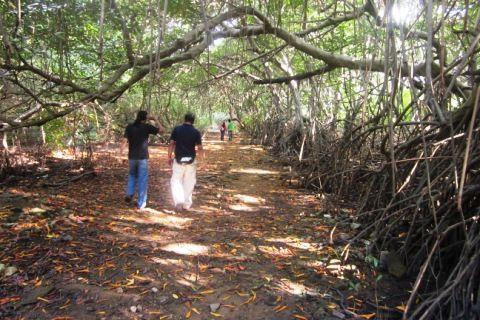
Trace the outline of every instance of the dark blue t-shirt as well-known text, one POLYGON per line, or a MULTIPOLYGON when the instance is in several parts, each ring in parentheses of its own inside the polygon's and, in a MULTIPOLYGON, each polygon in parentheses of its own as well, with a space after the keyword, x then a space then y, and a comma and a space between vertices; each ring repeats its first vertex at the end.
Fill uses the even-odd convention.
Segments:
POLYGON ((159 129, 149 124, 143 123, 132 123, 127 126, 125 132, 125 138, 127 138, 129 143, 129 151, 128 158, 131 160, 141 160, 149 158, 148 149, 148 142, 149 134, 158 134, 159 129))
POLYGON ((195 146, 202 144, 200 132, 196 129, 193 125, 185 123, 174 128, 171 134, 170 140, 175 141, 175 158, 179 163, 184 162, 191 163, 195 159, 196 153, 195 146), (191 158, 191 161, 182 161, 181 162, 182 158, 191 158))

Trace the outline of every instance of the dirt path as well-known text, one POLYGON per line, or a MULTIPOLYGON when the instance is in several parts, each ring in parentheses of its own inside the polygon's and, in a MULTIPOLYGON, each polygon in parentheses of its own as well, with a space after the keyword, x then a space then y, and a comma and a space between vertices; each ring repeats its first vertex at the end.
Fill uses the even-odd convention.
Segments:
POLYGON ((44 189, 40 179, 26 187, 7 188, 1 200, 2 237, 0 261, 7 266, 14 266, 18 269, 12 276, 0 278, 0 318, 15 319, 329 319, 353 318, 354 313, 374 318, 368 301, 378 301, 390 290, 388 281, 382 284, 383 292, 377 292, 372 272, 365 263, 352 264, 366 259, 360 248, 352 252, 348 263, 340 263, 340 255, 345 247, 348 229, 336 228, 330 243, 330 231, 343 215, 348 214, 348 208, 334 209, 307 192, 288 188, 283 178, 287 171, 270 158, 262 148, 245 144, 216 141, 214 136, 207 141, 208 165, 199 172, 193 207, 189 212, 176 213, 172 211, 168 189, 170 174, 166 164, 166 147, 151 147, 149 211, 139 213, 123 204, 126 164, 114 154, 101 154, 97 178, 79 180, 64 187, 44 189), (14 210, 21 212, 11 220, 14 210))

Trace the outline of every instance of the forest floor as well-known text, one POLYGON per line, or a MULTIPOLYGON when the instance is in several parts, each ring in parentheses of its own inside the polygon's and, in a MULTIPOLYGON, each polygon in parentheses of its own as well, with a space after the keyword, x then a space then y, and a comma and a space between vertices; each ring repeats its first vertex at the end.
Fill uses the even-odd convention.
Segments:
POLYGON ((244 143, 238 138, 233 142, 215 140, 212 134, 206 142, 207 162, 198 172, 193 207, 189 212, 173 212, 169 189, 170 172, 166 160, 166 146, 151 146, 149 209, 140 213, 123 201, 127 169, 126 157, 118 151, 104 150, 96 153, 95 175, 81 175, 70 159, 49 161, 50 171, 34 172, 3 184, 0 197, 0 261, 9 272, 0 277, 0 319, 363 319, 399 319, 405 289, 399 288, 399 281, 386 274, 380 278, 373 267, 376 262, 365 253, 365 244, 347 246, 348 240, 359 226, 341 221, 354 212, 354 207, 305 190, 289 187, 289 170, 260 147, 244 143))

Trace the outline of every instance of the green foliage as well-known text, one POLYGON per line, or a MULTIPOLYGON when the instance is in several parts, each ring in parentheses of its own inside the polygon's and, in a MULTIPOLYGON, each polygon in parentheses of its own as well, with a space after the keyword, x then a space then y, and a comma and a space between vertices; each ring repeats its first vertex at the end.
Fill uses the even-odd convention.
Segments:
MULTIPOLYGON (((107 105, 100 117, 100 124, 105 122, 104 116, 113 119, 112 130, 121 135, 121 128, 132 119, 137 110, 146 109, 159 115, 165 126, 170 128, 180 122, 185 111, 192 110, 199 116, 198 124, 206 125, 219 120, 213 115, 223 115, 240 119, 243 129, 252 132, 270 119, 276 118, 291 122, 293 113, 292 92, 288 85, 258 86, 252 85, 252 80, 278 77, 287 75, 280 54, 265 56, 255 61, 255 57, 283 45, 284 41, 273 35, 262 35, 253 37, 218 41, 199 57, 157 72, 154 79, 148 75, 130 88, 118 99, 107 105), (246 61, 251 59, 251 64, 240 66, 246 61)), ((17 8, 14 2, 0 2, 0 9, 6 29, 12 31, 11 42, 21 49, 22 58, 43 70, 95 91, 98 87, 100 78, 109 79, 127 59, 122 25, 123 21, 130 35, 133 54, 139 58, 155 51, 158 35, 158 28, 162 20, 164 2, 147 0, 116 0, 117 13, 109 0, 105 2, 104 32, 100 27, 101 2, 92 0, 27 0, 21 2, 22 22, 16 29, 17 8), (99 48, 101 36, 104 48, 99 48)), ((343 69, 337 69, 324 75, 301 81, 298 85, 300 108, 304 116, 314 116, 325 121, 337 121, 340 129, 353 126, 378 113, 384 100, 381 91, 385 78, 383 74, 375 74, 366 79, 365 73, 343 69), (358 93, 370 90, 365 99, 361 100, 358 93)), ((311 45, 334 54, 348 55, 357 58, 383 58, 386 27, 375 24, 368 14, 309 34, 304 39, 311 45)), ((364 1, 342 2, 307 2, 300 0, 270 0, 266 1, 249 0, 231 3, 235 5, 249 5, 266 15, 275 25, 293 33, 327 22, 364 5, 364 1)), ((204 21, 203 10, 208 18, 229 9, 222 1, 210 1, 203 7, 199 1, 168 0, 166 28, 160 50, 164 48, 204 21)), ((464 19, 464 4, 455 4, 441 32, 449 45, 445 47, 447 63, 453 61, 468 45, 468 37, 457 32, 462 29, 474 30, 475 19, 464 19)), ((291 73, 297 74, 323 67, 325 63, 290 47, 282 50, 291 73)), ((81 95, 66 93, 62 87, 37 82, 19 72, 19 81, 34 86, 43 85, 49 93, 48 101, 77 101, 81 95)), ((414 118, 413 109, 405 110, 413 100, 407 83, 399 93, 396 102, 397 114, 405 113, 403 120, 408 121, 414 118)), ((67 120, 56 120, 47 126, 47 140, 58 145, 62 144, 61 132, 68 134, 67 120)), ((409 38, 403 42, 408 63, 424 59, 424 49, 419 49, 419 39, 409 38)), ((248 16, 225 22, 232 27, 260 24, 256 18, 248 16)), ((82 139, 101 139, 101 133, 93 130, 80 134, 82 139)), ((423 14, 413 27, 421 31, 427 30, 423 14)), ((478 16, 479 6, 469 6, 469 15, 478 16)), ((93 109, 90 105, 86 110, 88 121, 93 121, 93 109)), ((401 29, 396 29, 393 35, 400 46, 401 29)), ((136 70, 123 73, 122 80, 127 80, 136 70)), ((3 45, 0 51, 3 60, 7 56, 3 45)), ((453 101, 450 106, 457 107, 462 102, 453 101)), ((29 110, 24 106, 19 113, 29 110)))
POLYGON ((49 122, 44 126, 46 137, 46 141, 49 146, 56 148, 61 148, 66 146, 66 135, 69 130, 64 120, 59 118, 49 122))

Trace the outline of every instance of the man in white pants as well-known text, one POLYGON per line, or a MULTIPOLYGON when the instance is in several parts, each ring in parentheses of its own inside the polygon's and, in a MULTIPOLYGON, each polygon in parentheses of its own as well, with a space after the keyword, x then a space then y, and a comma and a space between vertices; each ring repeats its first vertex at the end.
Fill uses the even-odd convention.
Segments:
POLYGON ((169 163, 172 167, 171 188, 175 208, 188 210, 192 205, 192 195, 196 180, 196 149, 198 150, 199 156, 203 158, 203 150, 200 132, 193 126, 196 117, 191 113, 187 113, 184 119, 184 123, 174 128, 171 134, 168 152, 168 159, 169 163), (172 157, 173 151, 175 156, 172 157))

